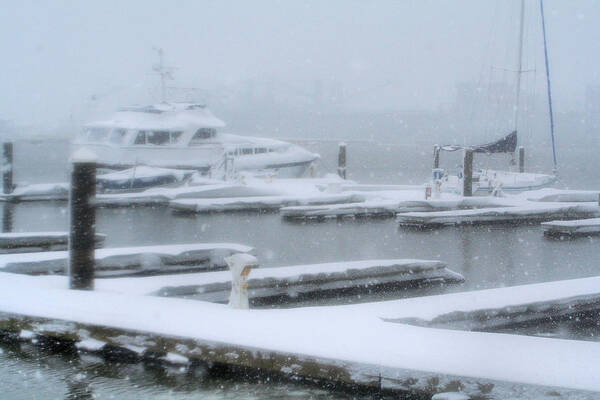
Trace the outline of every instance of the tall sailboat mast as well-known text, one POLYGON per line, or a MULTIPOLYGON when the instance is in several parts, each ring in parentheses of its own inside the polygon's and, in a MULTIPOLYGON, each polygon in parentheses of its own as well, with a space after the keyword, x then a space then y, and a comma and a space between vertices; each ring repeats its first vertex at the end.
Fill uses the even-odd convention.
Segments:
POLYGON ((551 138, 553 157, 553 171, 555 175, 557 172, 557 161, 555 145, 554 126, 553 113, 551 91, 550 71, 549 70, 548 53, 546 36, 545 21, 543 4, 543 0, 540 0, 540 10, 541 14, 542 26, 544 49, 545 63, 547 83, 548 102, 550 119, 550 124, 551 138))
POLYGON ((520 15, 519 38, 519 43, 517 61, 517 71, 516 94, 513 123, 514 125, 514 131, 517 131, 518 125, 519 106, 520 98, 521 77, 523 72, 522 67, 522 58, 524 42, 523 40, 524 34, 524 13, 525 9, 524 4, 524 0, 521 0, 520 15))

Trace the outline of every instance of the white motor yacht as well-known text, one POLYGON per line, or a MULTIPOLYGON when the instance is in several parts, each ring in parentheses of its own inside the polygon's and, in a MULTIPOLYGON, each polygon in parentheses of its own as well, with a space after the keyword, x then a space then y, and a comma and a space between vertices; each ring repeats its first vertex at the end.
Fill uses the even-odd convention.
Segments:
POLYGON ((167 102, 150 106, 140 107, 127 107, 119 110, 108 120, 88 123, 82 133, 73 141, 74 150, 82 146, 89 148, 97 155, 99 167, 122 169, 140 165, 156 166, 166 168, 180 168, 200 170, 205 173, 225 170, 246 171, 271 174, 275 176, 288 178, 302 176, 320 156, 308 151, 299 146, 286 142, 272 139, 230 134, 219 132, 226 124, 214 115, 205 105, 193 103, 167 102))

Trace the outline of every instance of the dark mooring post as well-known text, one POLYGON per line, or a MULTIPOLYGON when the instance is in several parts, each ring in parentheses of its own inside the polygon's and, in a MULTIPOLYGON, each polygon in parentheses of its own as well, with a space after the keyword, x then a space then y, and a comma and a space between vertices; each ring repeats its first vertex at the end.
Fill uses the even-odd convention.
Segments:
POLYGON ((13 183, 13 142, 3 142, 3 155, 4 159, 3 168, 3 194, 11 194, 14 188, 13 183))
POLYGON ((3 209, 2 232, 7 233, 12 232, 13 230, 13 223, 14 207, 14 203, 10 202, 5 202, 4 205, 3 209))
POLYGON ((84 154, 78 154, 73 160, 71 184, 70 203, 70 235, 69 239, 70 261, 69 267, 70 289, 76 289, 93 290, 94 264, 95 208, 92 203, 96 190, 96 164, 92 157, 88 157, 84 154))
POLYGON ((473 163, 473 151, 471 150, 465 149, 463 163, 463 196, 468 197, 472 197, 472 185, 473 163))
POLYGON ((435 169, 439 168, 440 158, 440 151, 441 149, 439 145, 435 145, 434 148, 434 154, 433 169, 435 169))
POLYGON ((342 142, 343 143, 339 143, 338 162, 338 174, 341 178, 346 179, 346 144, 342 142))
POLYGON ((525 151, 523 146, 520 146, 518 150, 519 150, 519 172, 521 173, 525 172, 525 151))

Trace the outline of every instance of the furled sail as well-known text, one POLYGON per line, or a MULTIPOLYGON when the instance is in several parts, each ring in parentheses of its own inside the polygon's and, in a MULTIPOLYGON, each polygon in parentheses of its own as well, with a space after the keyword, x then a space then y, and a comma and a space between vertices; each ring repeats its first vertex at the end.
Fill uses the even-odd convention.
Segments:
POLYGON ((452 145, 442 146, 441 149, 445 151, 454 151, 464 149, 468 149, 474 152, 479 153, 485 153, 489 154, 494 153, 511 153, 515 152, 517 145, 517 133, 518 132, 514 131, 506 136, 494 142, 482 145, 476 146, 462 146, 452 145))

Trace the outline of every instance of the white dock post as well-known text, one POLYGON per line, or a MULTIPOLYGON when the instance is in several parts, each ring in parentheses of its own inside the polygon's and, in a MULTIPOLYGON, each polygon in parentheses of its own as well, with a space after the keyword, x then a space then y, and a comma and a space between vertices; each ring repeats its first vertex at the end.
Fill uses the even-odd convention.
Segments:
POLYGON ((70 205, 69 267, 69 285, 70 289, 93 290, 94 282, 95 244, 95 208, 92 203, 96 190, 96 168, 95 155, 87 149, 81 149, 72 158, 73 167, 71 180, 70 205))
POLYGON ((252 268, 258 267, 258 262, 255 256, 243 253, 238 253, 231 256, 224 258, 232 273, 232 278, 231 293, 229 301, 229 306, 233 308, 242 309, 249 309, 249 302, 247 289, 248 285, 248 276, 252 268))
POLYGON ((339 142, 338 157, 338 174, 341 178, 346 179, 346 143, 342 142, 340 144, 339 142))

